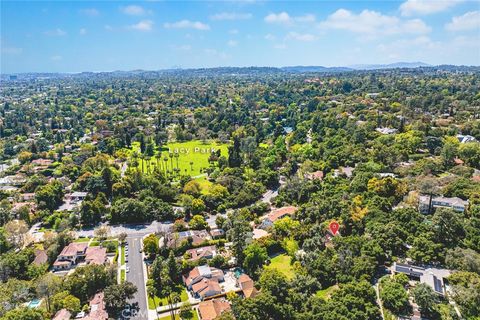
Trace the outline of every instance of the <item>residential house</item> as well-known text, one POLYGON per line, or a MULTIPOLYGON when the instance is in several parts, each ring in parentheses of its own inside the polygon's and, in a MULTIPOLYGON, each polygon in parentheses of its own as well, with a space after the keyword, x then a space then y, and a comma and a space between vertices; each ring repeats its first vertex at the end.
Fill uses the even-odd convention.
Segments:
POLYGON ((305 179, 312 180, 322 180, 324 178, 324 174, 323 171, 319 171, 321 170, 310 173, 307 173, 304 175, 305 179))
POLYGON ((87 197, 88 193, 86 192, 74 192, 65 195, 63 204, 58 208, 58 211, 72 211, 76 209, 77 208, 79 208, 83 200, 87 197))
POLYGON ((405 274, 414 280, 418 281, 427 285, 431 287, 435 293, 444 296, 446 293, 445 279, 451 274, 451 270, 436 268, 425 268, 408 264, 394 263, 393 270, 396 273, 401 273, 405 274))
POLYGON ((272 210, 270 213, 263 217, 263 219, 259 227, 259 228, 264 229, 266 229, 270 227, 274 224, 274 222, 287 216, 290 216, 294 214, 297 210, 298 209, 294 206, 288 206, 284 207, 272 210))
POLYGON ((477 141, 476 138, 470 135, 463 135, 459 134, 458 136, 457 134, 457 139, 458 139, 460 143, 464 143, 473 142, 477 141))
POLYGON ((108 249, 96 246, 92 247, 88 247, 86 250, 85 258, 85 262, 88 264, 92 264, 103 265, 107 263, 108 262, 107 255, 107 250, 108 249))
POLYGON ((218 295, 222 293, 222 290, 219 283, 217 279, 204 279, 199 282, 192 285, 191 290, 193 295, 197 298, 199 298, 203 300, 206 298, 218 295))
POLYGON ((167 247, 172 248, 178 247, 185 241, 192 241, 192 245, 196 246, 201 244, 204 242, 212 239, 209 233, 205 230, 187 230, 189 231, 184 231, 176 233, 173 233, 167 236, 167 247))
POLYGON ((215 228, 210 230, 210 234, 213 239, 223 238, 225 235, 225 231, 223 229, 219 228, 215 228))
POLYGON ((241 289, 243 294, 245 298, 255 297, 258 293, 258 291, 255 287, 254 285, 254 281, 246 274, 242 274, 238 277, 237 282, 237 286, 241 289))
POLYGON ((214 279, 220 282, 224 281, 224 275, 222 270, 216 268, 210 267, 207 265, 204 265, 193 268, 185 277, 184 275, 183 280, 188 290, 191 290, 193 285, 205 279, 214 279))
MULTIPOLYGON (((449 208, 454 210, 458 212, 464 212, 467 208, 469 203, 468 200, 463 200, 457 197, 446 197, 438 196, 432 198, 432 209, 441 208, 449 208)), ((419 197, 419 206, 418 208, 421 213, 428 213, 430 198, 429 196, 424 195, 419 197)))
POLYGON ((86 255, 86 251, 88 247, 88 243, 70 243, 68 246, 64 247, 59 255, 53 265, 53 269, 56 271, 69 269, 74 265, 78 263, 79 261, 84 259, 86 255))
POLYGON ((34 253, 35 257, 32 263, 38 266, 48 263, 48 256, 45 250, 37 249, 35 249, 34 253))
POLYGON ((104 294, 105 293, 101 292, 96 294, 95 295, 89 303, 90 307, 90 311, 88 315, 84 318, 82 319, 87 320, 107 320, 109 319, 108 314, 105 309, 104 294))
POLYGON ((66 309, 62 309, 57 312, 52 320, 70 320, 72 316, 70 312, 66 309))
POLYGON ((29 202, 35 200, 35 193, 22 193, 20 196, 21 200, 25 202, 29 202))
POLYGON ((208 246, 197 248, 191 249, 186 251, 186 255, 190 258, 187 260, 193 261, 197 261, 203 258, 207 259, 211 259, 215 256, 217 255, 217 250, 216 246, 212 245, 214 246, 208 246))
POLYGON ((340 167, 339 169, 335 169, 333 175, 333 177, 338 177, 342 175, 344 175, 348 178, 352 177, 354 168, 352 167, 340 167))
POLYGON ((270 234, 266 231, 262 229, 254 228, 253 230, 252 239, 256 240, 261 238, 269 236, 270 234))
POLYGON ((398 130, 394 128, 380 127, 378 128, 375 129, 375 130, 380 133, 386 135, 394 134, 397 133, 398 130))
POLYGON ((231 307, 229 302, 225 299, 213 299, 211 300, 199 302, 198 309, 200 320, 213 320, 218 318, 222 313, 226 312, 231 311, 231 307))

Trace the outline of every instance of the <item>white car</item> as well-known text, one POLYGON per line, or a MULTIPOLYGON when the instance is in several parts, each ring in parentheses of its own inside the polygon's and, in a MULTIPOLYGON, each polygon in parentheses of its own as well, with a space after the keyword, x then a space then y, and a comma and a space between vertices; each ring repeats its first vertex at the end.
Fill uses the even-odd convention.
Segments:
POLYGON ((129 273, 130 269, 127 265, 126 269, 126 273, 129 273))

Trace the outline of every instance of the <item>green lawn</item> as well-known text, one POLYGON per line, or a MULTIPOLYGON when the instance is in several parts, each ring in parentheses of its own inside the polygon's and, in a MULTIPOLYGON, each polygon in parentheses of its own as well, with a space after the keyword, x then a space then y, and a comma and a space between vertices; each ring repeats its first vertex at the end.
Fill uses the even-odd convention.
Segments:
POLYGON ((91 247, 95 246, 99 246, 100 244, 100 242, 98 241, 93 241, 91 242, 90 242, 89 246, 91 247))
MULTIPOLYGON (((192 176, 197 176, 201 174, 201 169, 209 168, 210 164, 208 160, 212 149, 219 150, 221 151, 221 156, 228 156, 228 144, 218 144, 213 141, 209 141, 204 144, 201 140, 194 140, 193 141, 183 142, 178 142, 170 143, 162 147, 162 155, 161 160, 157 160, 154 155, 150 160, 150 168, 158 167, 162 170, 166 169, 170 171, 176 168, 180 169, 181 174, 186 174, 192 176), (179 154, 178 158, 170 158, 168 153, 179 154), (167 159, 166 163, 164 160, 165 156, 167 159)), ((133 150, 140 154, 139 143, 133 143, 131 149, 127 150, 127 152, 130 156, 129 160, 132 161, 133 150)), ((142 163, 143 161, 144 171, 147 171, 147 161, 138 158, 138 167, 142 169, 142 163)))
MULTIPOLYGON (((155 301, 150 297, 148 297, 148 308, 151 309, 155 309, 155 304, 157 307, 162 306, 169 304, 168 303, 167 298, 163 298, 155 297, 155 301)), ((177 285, 175 291, 179 294, 180 294, 181 301, 187 301, 188 297, 186 289, 183 285, 177 285)))
POLYGON ((120 281, 123 282, 126 280, 126 271, 123 269, 121 269, 121 274, 120 281))
POLYGON ((271 259, 271 261, 269 265, 264 267, 266 268, 264 269, 275 269, 282 273, 283 274, 289 279, 293 278, 295 273, 294 272, 292 265, 290 264, 291 260, 291 257, 285 254, 280 254, 271 259))
POLYGON ((338 289, 338 286, 335 285, 318 291, 317 290, 316 295, 319 297, 325 300, 329 299, 331 295, 334 291, 338 289))
POLYGON ((125 249, 124 245, 121 246, 120 259, 121 265, 124 265, 125 263, 125 249))
MULTIPOLYGON (((199 320, 198 313, 196 310, 192 309, 192 312, 193 316, 192 320, 199 320)), ((171 320, 171 316, 165 316, 160 318, 158 319, 160 320, 171 320)), ((180 318, 178 314, 179 313, 175 314, 175 320, 180 320, 180 318)))
POLYGON ((73 242, 80 243, 85 242, 89 242, 90 239, 88 238, 80 238, 73 240, 73 242))

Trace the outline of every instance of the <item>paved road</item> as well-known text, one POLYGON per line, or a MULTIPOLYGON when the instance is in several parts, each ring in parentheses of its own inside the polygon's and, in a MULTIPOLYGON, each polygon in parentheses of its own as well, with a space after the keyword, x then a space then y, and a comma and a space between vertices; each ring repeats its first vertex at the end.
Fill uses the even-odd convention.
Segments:
POLYGON ((137 292, 135 297, 131 301, 132 304, 136 304, 138 308, 135 308, 139 311, 133 313, 130 319, 141 320, 148 320, 148 310, 146 298, 146 294, 143 265, 143 259, 141 251, 140 253, 141 246, 142 236, 138 236, 128 237, 127 240, 129 251, 128 262, 125 264, 131 269, 126 275, 127 281, 132 282, 137 288, 137 292))
MULTIPOLYGON (((172 223, 162 223, 155 221, 149 224, 133 224, 111 225, 110 228, 110 235, 113 236, 117 235, 121 233, 126 233, 130 236, 141 236, 152 233, 162 232, 166 232, 174 227, 172 223)), ((78 237, 94 237, 94 228, 87 228, 81 230, 75 231, 78 237)))

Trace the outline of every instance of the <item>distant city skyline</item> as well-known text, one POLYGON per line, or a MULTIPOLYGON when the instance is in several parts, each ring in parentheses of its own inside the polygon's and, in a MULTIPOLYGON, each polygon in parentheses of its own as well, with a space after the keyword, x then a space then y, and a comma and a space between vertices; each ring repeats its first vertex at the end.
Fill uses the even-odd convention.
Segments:
POLYGON ((213 2, 149 1, 145 2, 107 1, 62 2, 58 1, 1 1, 1 73, 106 71, 143 69, 156 70, 177 67, 183 68, 265 66, 277 67, 303 65, 330 66, 346 66, 362 64, 383 64, 420 61, 430 64, 480 65, 480 1, 442 1, 406 0, 402 1, 298 1, 292 2, 256 1, 217 1, 213 2))

